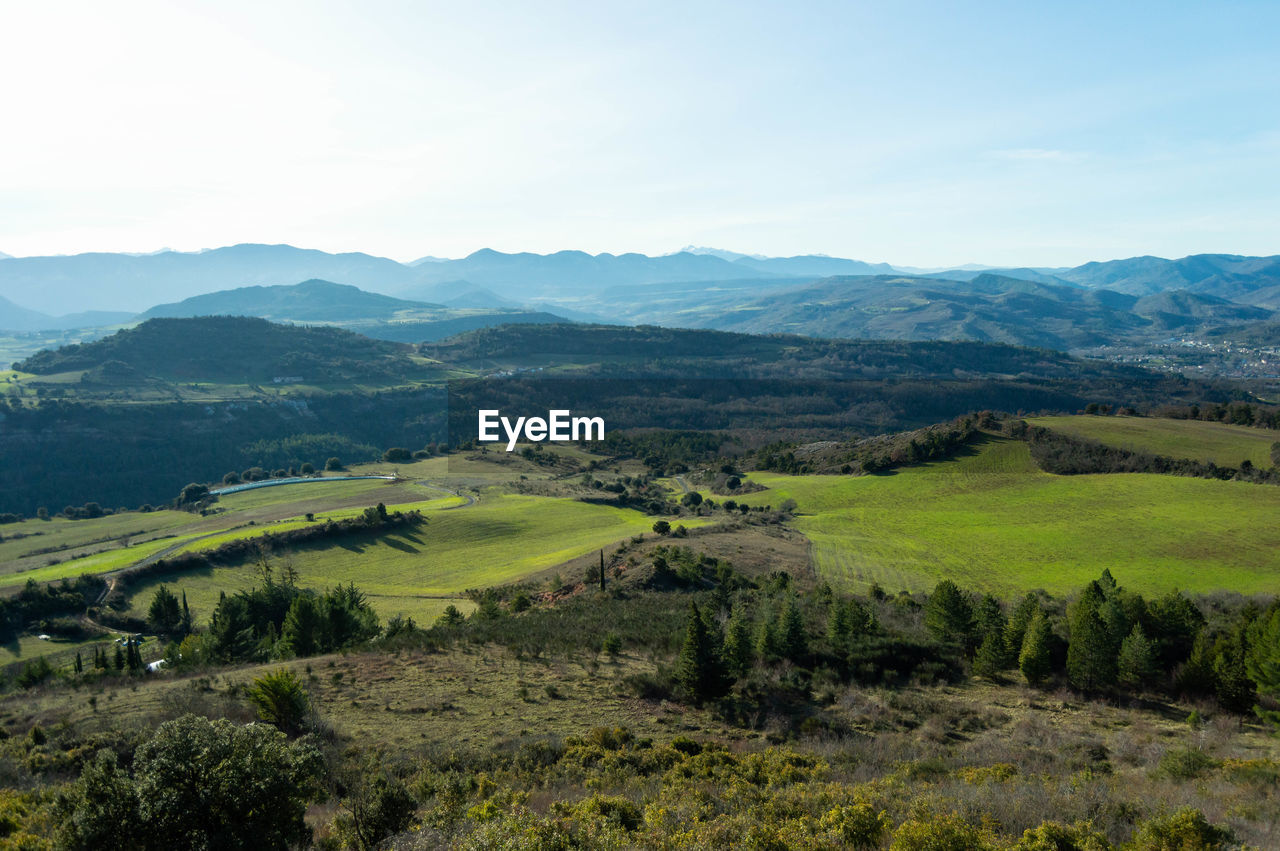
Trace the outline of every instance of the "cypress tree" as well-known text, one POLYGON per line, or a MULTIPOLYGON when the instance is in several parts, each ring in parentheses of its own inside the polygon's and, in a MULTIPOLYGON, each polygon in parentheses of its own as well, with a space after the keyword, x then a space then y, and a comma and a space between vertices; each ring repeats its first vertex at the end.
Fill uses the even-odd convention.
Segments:
POLYGON ((117 671, 120 671, 124 669, 126 663, 125 654, 121 647, 117 645, 115 650, 114 661, 114 666, 117 671))
POLYGON ((719 639, 705 621, 696 603, 692 601, 685 641, 677 661, 676 679, 695 702, 699 704, 707 700, 719 697, 726 693, 730 684, 720 653, 721 649, 719 639))
POLYGON ((81 652, 77 651, 74 662, 74 672, 80 675, 83 671, 83 662, 81 652))
POLYGON ((1051 650, 1050 645, 1052 633, 1049 621, 1043 612, 1037 609, 1027 626, 1018 661, 1020 670, 1031 685, 1039 685, 1051 674, 1051 650))
POLYGON ((188 606, 185 588, 182 593, 181 604, 181 612, 180 630, 184 636, 191 634, 194 630, 191 613, 188 606))

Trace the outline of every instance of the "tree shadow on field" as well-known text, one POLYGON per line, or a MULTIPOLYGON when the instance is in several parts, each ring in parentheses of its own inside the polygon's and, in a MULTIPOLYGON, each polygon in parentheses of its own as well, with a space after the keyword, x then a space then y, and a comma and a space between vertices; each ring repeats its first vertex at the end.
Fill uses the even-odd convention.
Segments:
POLYGON ((387 545, 398 550, 409 553, 419 553, 420 549, 404 541, 389 536, 384 540, 387 545))

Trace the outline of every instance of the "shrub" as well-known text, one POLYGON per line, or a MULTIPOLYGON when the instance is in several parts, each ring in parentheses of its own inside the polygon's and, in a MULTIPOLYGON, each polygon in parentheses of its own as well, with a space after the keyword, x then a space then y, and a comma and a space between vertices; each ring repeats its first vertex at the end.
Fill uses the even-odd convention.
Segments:
POLYGON ((890 851, 987 851, 996 847, 986 833, 971 825, 954 813, 928 820, 910 819, 902 823, 894 834, 890 851))
POLYGON ((1012 851, 1110 851, 1113 847, 1106 837, 1093 829, 1091 824, 1085 823, 1068 826, 1055 822, 1046 822, 1035 828, 1026 830, 1017 843, 1012 846, 1012 851))
POLYGON ((280 669, 255 679, 248 691, 247 696, 256 709, 260 718, 288 734, 297 734, 302 730, 310 705, 305 689, 295 674, 287 669, 280 669))
POLYGON ((1131 847, 1136 851, 1214 851, 1228 846, 1234 839, 1228 830, 1211 825, 1199 810, 1187 806, 1167 816, 1155 817, 1141 824, 1134 835, 1131 847))
POLYGON ((866 802, 859 802, 852 805, 837 806, 823 814, 819 820, 819 826, 823 831, 836 834, 844 847, 867 849, 880 847, 891 825, 889 818, 884 811, 877 811, 866 802))
POLYGON ((1202 776, 1217 765, 1216 761, 1202 751, 1192 748, 1176 748, 1168 751, 1160 758, 1157 771, 1174 779, 1183 780, 1195 779, 1202 776))

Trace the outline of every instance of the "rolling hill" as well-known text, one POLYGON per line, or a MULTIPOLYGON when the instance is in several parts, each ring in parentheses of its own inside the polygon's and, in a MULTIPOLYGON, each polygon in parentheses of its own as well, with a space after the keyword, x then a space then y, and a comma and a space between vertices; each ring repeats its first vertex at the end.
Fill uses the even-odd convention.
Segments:
POLYGON ((679 318, 689 324, 755 333, 782 332, 824 337, 923 340, 977 340, 1069 350, 1104 345, 1150 341, 1218 324, 1263 321, 1273 315, 1270 311, 1188 291, 1165 292, 1141 298, 1117 292, 1030 281, 984 271, 967 281, 902 276, 834 277, 803 286, 778 290, 737 305, 717 304, 711 309, 684 308, 679 318))
POLYGON ((43 376, 81 371, 93 371, 122 379, 139 376, 178 381, 209 381, 235 383, 270 381, 279 376, 296 376, 315 383, 353 380, 420 371, 410 359, 412 348, 400 344, 372 339, 342 329, 280 325, 261 319, 242 317, 204 317, 193 319, 156 318, 98 341, 43 351, 14 366, 20 371, 43 376))
POLYGON ((100 327, 124 323, 132 319, 134 314, 111 311, 89 311, 55 316, 24 308, 0 295, 0 330, 16 332, 53 331, 100 327))
POLYGON ((313 279, 292 285, 254 286, 220 291, 193 297, 176 303, 155 306, 144 312, 141 318, 216 316, 248 316, 272 320, 289 320, 297 322, 341 322, 358 319, 388 319, 403 311, 423 309, 441 309, 441 305, 399 299, 362 290, 354 286, 313 279))

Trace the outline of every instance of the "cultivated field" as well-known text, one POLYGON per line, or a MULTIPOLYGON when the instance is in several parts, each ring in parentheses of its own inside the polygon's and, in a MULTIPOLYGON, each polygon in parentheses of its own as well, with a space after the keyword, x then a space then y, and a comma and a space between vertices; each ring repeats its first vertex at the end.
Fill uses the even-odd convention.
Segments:
POLYGON ((1039 588, 1069 594, 1108 567, 1131 588, 1152 593, 1178 588, 1195 593, 1223 589, 1247 593, 1280 591, 1280 527, 1273 521, 1280 511, 1280 487, 1146 474, 1055 476, 1036 469, 1025 444, 995 437, 967 455, 875 477, 791 476, 760 472, 749 477, 769 489, 740 498, 741 503, 777 505, 793 497, 800 506, 793 525, 811 540, 818 573, 831 582, 860 590, 876 581, 888 591, 928 589, 944 577, 963 585, 1007 594, 1039 588))
POLYGON ((1276 440, 1275 433, 1254 428, 1211 422, 1138 417, 1092 416, 1058 416, 1027 419, 1032 424, 1128 450, 1216 463, 1221 466, 1237 467, 1247 458, 1255 467, 1272 468, 1271 449, 1276 440))

